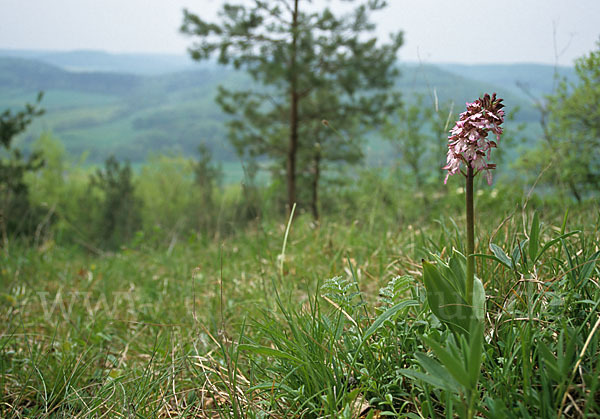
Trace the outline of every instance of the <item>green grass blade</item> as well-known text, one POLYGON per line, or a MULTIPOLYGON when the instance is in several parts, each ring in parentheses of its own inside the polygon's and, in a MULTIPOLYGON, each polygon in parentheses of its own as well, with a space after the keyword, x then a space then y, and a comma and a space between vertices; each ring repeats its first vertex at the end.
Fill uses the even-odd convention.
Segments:
POLYGON ((533 217, 531 228, 529 236, 529 252, 530 260, 532 261, 536 260, 537 254, 539 247, 539 241, 540 225, 538 212, 536 211, 533 217))
POLYGON ((240 344, 238 347, 239 350, 252 352, 259 355, 267 356, 292 361, 298 364, 302 364, 304 362, 299 358, 292 355, 286 352, 276 349, 262 346, 247 344, 240 344))
POLYGON ((399 311, 405 308, 413 306, 417 306, 420 304, 414 300, 405 300, 391 307, 379 316, 375 320, 371 325, 365 332, 362 339, 361 345, 372 335, 375 333, 378 328, 382 326, 385 321, 391 318, 399 311))

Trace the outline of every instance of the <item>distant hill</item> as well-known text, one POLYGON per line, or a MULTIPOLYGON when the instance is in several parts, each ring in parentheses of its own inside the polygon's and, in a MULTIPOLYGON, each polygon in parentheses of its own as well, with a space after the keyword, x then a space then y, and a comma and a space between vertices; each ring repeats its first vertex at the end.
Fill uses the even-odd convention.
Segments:
POLYGON ((100 162, 110 154, 136 162, 144 160, 150 152, 175 151, 189 153, 195 151, 199 143, 208 142, 219 159, 234 159, 232 151, 225 139, 224 116, 213 101, 219 83, 236 84, 244 75, 221 69, 200 70, 151 76, 109 72, 71 72, 33 59, 0 57, 0 111, 7 108, 20 109, 25 103, 33 101, 38 91, 45 91, 42 105, 46 110, 45 115, 37 119, 22 140, 27 145, 45 131, 49 131, 62 140, 69 152, 77 154, 90 151, 89 162, 100 162))
POLYGON ((531 94, 538 97, 552 92, 556 85, 557 81, 563 78, 572 79, 575 75, 574 68, 570 67, 545 65, 541 64, 499 64, 477 65, 451 64, 438 64, 439 68, 470 79, 480 81, 507 88, 512 90, 516 93, 524 93, 531 94))
POLYGON ((92 72, 68 72, 49 64, 35 60, 19 58, 0 58, 0 84, 3 88, 29 90, 49 90, 62 89, 83 92, 91 92, 121 96, 128 95, 139 86, 144 78, 131 74, 92 72))
MULTIPOLYGON (((188 154, 193 153, 202 141, 210 146, 219 160, 238 161, 226 138, 225 116, 214 102, 217 86, 222 84, 230 88, 246 87, 253 82, 246 74, 207 63, 191 66, 188 59, 178 56, 128 54, 124 55, 85 51, 62 53, 0 50, 0 111, 9 108, 17 109, 34 100, 38 91, 46 92, 42 104, 47 113, 35 122, 21 141, 25 147, 46 130, 62 140, 69 152, 77 154, 89 151, 89 162, 102 162, 110 153, 137 163, 143 161, 149 153, 173 151, 188 154)), ((408 102, 415 93, 426 95, 432 103, 435 96, 441 102, 455 102, 455 112, 461 112, 465 103, 486 92, 496 92, 505 99, 508 111, 520 107, 517 120, 535 128, 539 114, 530 106, 531 101, 515 84, 517 80, 529 85, 532 94, 541 95, 551 92, 554 70, 552 66, 529 65, 499 66, 426 65, 403 64, 397 86, 408 102)), ((387 156, 386 143, 370 139, 369 155, 373 161, 387 156)), ((562 72, 568 76, 573 69, 563 68, 562 72)))
POLYGON ((188 56, 173 54, 144 54, 140 53, 134 54, 118 54, 92 50, 68 51, 64 52, 27 50, 14 50, 0 49, 0 57, 8 57, 32 59, 61 68, 61 69, 76 72, 105 72, 126 73, 144 75, 156 75, 191 70, 198 67, 188 56))

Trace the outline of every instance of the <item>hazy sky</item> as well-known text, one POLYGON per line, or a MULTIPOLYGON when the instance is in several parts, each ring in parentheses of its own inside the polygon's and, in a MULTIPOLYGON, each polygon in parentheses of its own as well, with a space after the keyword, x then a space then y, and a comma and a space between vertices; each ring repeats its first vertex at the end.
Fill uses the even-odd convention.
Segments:
MULTIPOLYGON (((373 16, 382 35, 400 29, 405 32, 405 44, 400 51, 400 59, 406 61, 474 63, 513 62, 555 63, 557 55, 559 64, 570 65, 575 58, 592 50, 600 36, 600 0, 389 0, 389 8, 373 16)), ((184 54, 191 40, 178 32, 182 17, 182 9, 186 7, 207 19, 214 18, 224 0, 0 0, 0 48, 69 50, 80 49, 97 49, 112 52, 155 52, 184 54)), ((313 0, 314 5, 327 4, 328 0, 313 0)))

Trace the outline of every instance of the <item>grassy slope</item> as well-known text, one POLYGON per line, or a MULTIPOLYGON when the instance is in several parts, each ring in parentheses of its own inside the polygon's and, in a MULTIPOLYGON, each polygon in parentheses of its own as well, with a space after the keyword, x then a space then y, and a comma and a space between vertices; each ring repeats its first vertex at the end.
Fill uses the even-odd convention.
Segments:
MULTIPOLYGON (((392 225, 392 218, 378 218, 372 208, 361 220, 342 222, 328 219, 316 230, 307 219, 299 219, 293 227, 287 244, 283 278, 279 277, 284 226, 266 224, 218 241, 190 241, 177 243, 171 250, 146 248, 143 244, 123 252, 94 257, 72 249, 56 248, 50 243, 36 249, 5 248, 1 255, 0 376, 4 402, 0 407, 3 418, 17 413, 39 417, 112 415, 127 412, 143 417, 209 417, 254 416, 267 409, 277 417, 332 415, 338 417, 352 401, 378 403, 376 411, 430 414, 449 407, 443 393, 417 381, 405 379, 397 368, 418 368, 413 354, 426 350, 420 336, 444 333, 441 325, 428 315, 426 308, 410 309, 403 317, 387 322, 358 354, 355 368, 346 364, 357 349, 351 345, 357 331, 351 323, 356 321, 364 332, 384 304, 377 291, 397 275, 409 274, 414 292, 421 293, 419 260, 430 252, 446 255, 452 246, 462 248, 462 233, 455 233, 451 222, 392 225), (314 313, 318 283, 338 275, 351 283, 355 278, 367 304, 344 308, 353 321, 339 314, 327 300, 319 299, 320 310, 314 313), (342 336, 333 325, 341 321, 342 336), (348 388, 349 375, 357 382, 348 388), (329 375, 339 368, 340 376, 329 375), (337 386, 338 394, 327 393, 337 386), (282 298, 279 307, 275 292, 282 298), (238 348, 238 339, 247 346, 238 348)), ((492 261, 480 260, 478 269, 488 294, 488 330, 496 334, 487 344, 481 376, 482 412, 489 415, 493 406, 483 396, 507 405, 511 414, 500 412, 498 417, 518 416, 549 417, 556 413, 568 379, 592 325, 585 320, 599 295, 593 280, 584 287, 572 287, 583 266, 569 269, 568 254, 584 262, 600 244, 590 211, 572 214, 567 229, 582 232, 549 250, 526 282, 492 261), (556 342, 558 334, 579 332, 566 356, 556 342), (556 370, 540 351, 541 342, 564 359, 556 370)), ((500 226, 504 215, 494 209, 481 215, 478 230, 481 252, 490 239, 504 249, 511 249, 524 234, 521 216, 515 214, 500 226)), ((596 409, 584 390, 597 381, 597 337, 581 363, 583 378, 576 377, 570 393, 581 409, 596 409)), ((542 244, 558 236, 561 218, 542 211, 542 244)), ((591 279, 599 274, 592 266, 591 279)))

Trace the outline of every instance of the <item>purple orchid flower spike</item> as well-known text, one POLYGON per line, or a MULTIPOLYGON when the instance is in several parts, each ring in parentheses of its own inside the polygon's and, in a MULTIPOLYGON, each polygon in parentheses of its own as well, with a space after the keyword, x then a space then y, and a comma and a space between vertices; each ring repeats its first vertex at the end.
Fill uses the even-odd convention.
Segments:
POLYGON ((491 186, 492 178, 491 170, 497 166, 489 162, 491 149, 496 147, 502 133, 501 125, 504 121, 503 99, 496 98, 496 92, 491 96, 487 94, 474 102, 466 104, 467 110, 461 114, 459 119, 451 131, 448 141, 447 165, 442 168, 448 171, 444 183, 446 183, 449 176, 459 172, 463 162, 467 165, 472 167, 476 174, 485 170, 487 181, 491 186), (495 134, 495 141, 487 138, 490 133, 495 134))
POLYGON ((470 306, 473 302, 473 290, 475 279, 475 264, 474 257, 475 251, 473 182, 476 175, 480 172, 485 171, 488 184, 492 183, 492 171, 497 166, 489 162, 491 149, 496 147, 503 131, 501 125, 504 121, 503 100, 496 97, 496 93, 491 95, 486 94, 475 101, 466 105, 466 111, 462 113, 452 129, 448 138, 448 145, 447 164, 442 168, 448 171, 444 182, 445 184, 449 176, 459 172, 463 173, 466 179, 465 190, 466 218, 466 247, 467 257, 465 297, 470 306), (466 171, 461 170, 461 163, 465 163, 466 171), (495 138, 489 140, 490 134, 495 134, 495 138))

